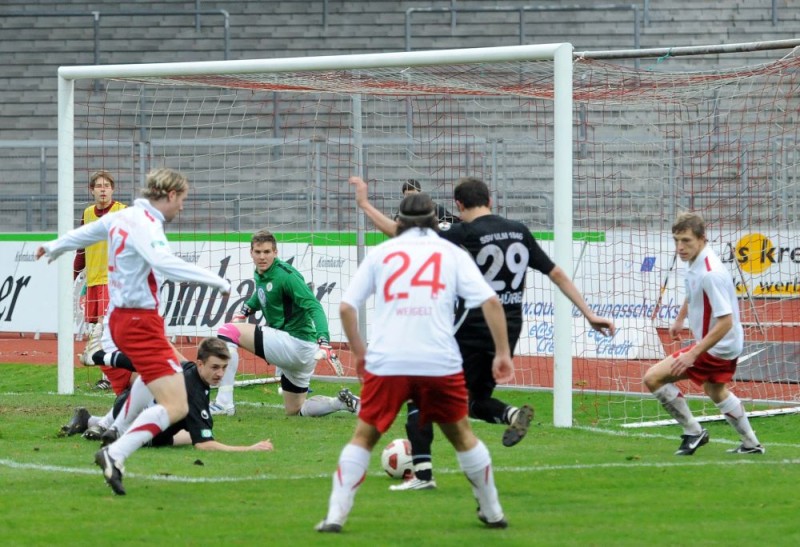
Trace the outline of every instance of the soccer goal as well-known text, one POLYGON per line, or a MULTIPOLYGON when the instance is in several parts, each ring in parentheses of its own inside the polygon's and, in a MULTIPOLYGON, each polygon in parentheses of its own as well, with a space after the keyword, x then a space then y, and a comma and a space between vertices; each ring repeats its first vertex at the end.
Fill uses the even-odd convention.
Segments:
MULTIPOLYGON (((128 202, 150 168, 166 165, 187 172, 193 185, 185 211, 167 231, 176 253, 229 278, 234 290, 229 298, 188 285, 167 283, 160 289, 170 335, 189 340, 212 334, 253 291, 249 238, 255 230, 266 227, 278 235, 279 255, 299 268, 328 312, 334 344, 345 341, 338 319, 338 302, 361 257, 380 237, 358 212, 346 179, 354 173, 370 181, 372 203, 391 216, 399 203, 401 183, 414 178, 438 201, 453 211, 452 189, 459 176, 477 176, 489 183, 496 212, 527 224, 546 252, 571 275, 592 307, 615 320, 620 332, 611 340, 596 335, 548 279, 535 272, 526 275, 525 328, 516 353, 516 387, 555 391, 554 424, 644 424, 668 418, 642 389, 642 372, 678 346, 666 334, 683 298, 683 265, 675 258, 670 226, 678 210, 700 210, 709 222, 711 243, 729 265, 740 295, 747 342, 734 388, 739 396, 759 411, 794 404, 800 397, 798 295, 800 291, 797 176, 798 56, 778 52, 765 63, 709 72, 669 69, 673 65, 656 61, 638 71, 592 54, 574 55, 570 44, 266 60, 75 67, 59 68, 59 232, 74 227, 78 181, 100 167, 114 172, 128 202)), ((59 392, 72 391, 72 279, 67 259, 59 262, 60 290, 59 392)), ((243 360, 243 381, 273 374, 261 362, 243 360)), ((703 405, 698 389, 682 384, 700 414, 717 414, 703 405)), ((346 374, 352 374, 345 347, 341 349, 346 374)), ((369 333, 370 308, 360 315, 369 333)), ((321 362, 318 374, 332 375, 321 362)))
MULTIPOLYGON (((265 226, 278 235, 280 256, 300 269, 329 313, 333 342, 344 341, 337 313, 340 296, 366 247, 378 237, 357 212, 346 178, 354 174, 370 179, 378 206, 390 213, 397 201, 402 180, 417 178, 437 200, 451 202, 452 184, 461 175, 479 175, 498 188, 502 177, 518 177, 540 166, 547 166, 538 177, 549 180, 544 200, 534 194, 527 198, 540 216, 556 219, 546 227, 558 247, 551 251, 558 262, 571 263, 572 121, 572 47, 567 44, 269 60, 110 66, 66 67, 59 68, 59 232, 74 226, 75 180, 102 166, 138 186, 149 168, 164 164, 187 172, 193 184, 188 206, 170 233, 176 252, 233 280, 234 294, 225 298, 192 286, 167 283, 161 288, 168 328, 173 335, 193 337, 211 334, 254 290, 248 242, 251 232, 265 226), (498 169, 506 140, 525 147, 524 157, 514 154, 504 175, 498 169), (547 112, 534 116, 544 93, 547 112)), ((555 309, 565 330, 556 335, 556 368, 563 372, 556 388, 571 396, 571 341, 567 300, 556 297, 555 309)), ((73 390, 70 325, 66 312, 71 295, 60 291, 59 392, 73 390)), ((559 423, 571 425, 571 404, 566 399, 559 423)), ((70 266, 61 260, 58 278, 66 284, 70 266)), ((369 310, 364 310, 364 327, 369 331, 369 310)))

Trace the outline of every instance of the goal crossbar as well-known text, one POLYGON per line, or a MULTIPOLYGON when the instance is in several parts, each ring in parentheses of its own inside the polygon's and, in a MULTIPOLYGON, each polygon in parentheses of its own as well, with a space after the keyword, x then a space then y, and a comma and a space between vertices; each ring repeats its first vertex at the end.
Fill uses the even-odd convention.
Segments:
POLYGON ((155 78, 169 76, 192 76, 272 73, 302 71, 349 70, 384 68, 399 68, 415 66, 428 66, 542 60, 555 59, 560 52, 568 52, 571 61, 572 44, 560 43, 556 44, 511 46, 481 48, 402 52, 269 59, 141 64, 63 66, 58 69, 58 76, 67 80, 88 79, 135 78, 155 78))

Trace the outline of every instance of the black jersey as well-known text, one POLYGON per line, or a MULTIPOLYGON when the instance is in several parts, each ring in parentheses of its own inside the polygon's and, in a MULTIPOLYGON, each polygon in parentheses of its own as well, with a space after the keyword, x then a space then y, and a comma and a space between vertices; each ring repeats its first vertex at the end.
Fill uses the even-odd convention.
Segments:
POLYGON ((214 440, 213 433, 213 420, 209 407, 209 397, 210 387, 204 382, 200 376, 195 363, 191 362, 186 362, 182 364, 184 371, 184 379, 186 387, 188 404, 188 413, 186 417, 172 425, 153 439, 153 446, 173 445, 172 440, 175 434, 183 429, 189 432, 193 445, 207 441, 214 440))
MULTIPOLYGON (((524 300, 525 276, 528 266, 546 275, 556 266, 542 249, 524 224, 495 215, 484 215, 472 221, 455 224, 439 233, 443 238, 466 249, 473 258, 489 284, 496 292, 504 308, 512 351, 519 337, 522 325, 522 304, 524 300)), ((456 333, 456 338, 460 346, 469 346, 484 349, 494 347, 483 313, 479 308, 468 311, 466 318, 456 333)), ((463 307, 459 306, 457 322, 463 314, 463 307)))

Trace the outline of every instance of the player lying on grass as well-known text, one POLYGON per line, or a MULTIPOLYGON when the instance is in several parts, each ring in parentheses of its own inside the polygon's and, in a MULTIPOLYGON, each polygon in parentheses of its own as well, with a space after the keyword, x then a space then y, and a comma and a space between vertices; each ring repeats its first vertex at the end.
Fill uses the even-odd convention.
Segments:
POLYGON ((676 319, 669 330, 673 339, 678 340, 687 316, 695 343, 674 353, 650 368, 644 375, 644 384, 668 412, 683 428, 682 442, 675 454, 681 456, 691 455, 709 441, 709 434, 693 416, 683 395, 675 385, 678 381, 688 379, 702 387, 741 438, 741 445, 727 452, 741 454, 764 454, 765 450, 756 437, 740 399, 727 389, 726 384, 732 380, 736 370, 737 360, 743 349, 744 333, 739 317, 739 305, 731 275, 714 251, 707 245, 705 222, 699 214, 688 212, 679 215, 671 228, 680 260, 689 263, 685 279, 686 297, 676 319))
MULTIPOLYGON (((71 421, 61 428, 61 436, 70 436, 81 433, 87 440, 101 440, 102 436, 114 423, 118 416, 124 402, 130 399, 139 407, 146 406, 154 400, 152 394, 140 380, 131 398, 131 390, 138 375, 133 364, 125 354, 118 350, 107 328, 103 328, 100 344, 101 349, 94 352, 85 362, 85 366, 101 366, 109 379, 113 390, 117 397, 110 410, 103 417, 91 415, 87 410, 77 409, 71 421)), ((172 343, 168 342, 173 351, 178 362, 188 361, 172 343)), ((104 323, 108 321, 106 316, 104 323)))
POLYGON ((357 413, 359 399, 344 387, 336 397, 318 396, 307 398, 311 378, 321 354, 330 363, 338 362, 329 343, 328 321, 322 306, 306 283, 301 273, 290 264, 278 258, 277 239, 268 230, 258 230, 251 238, 251 254, 255 267, 254 277, 255 291, 231 323, 227 323, 218 329, 217 336, 226 342, 231 355, 231 363, 220 385, 212 410, 214 414, 234 415, 233 386, 238 364, 238 347, 243 348, 279 368, 281 372, 281 386, 286 414, 316 417, 343 410, 357 413), (267 326, 247 322, 247 318, 259 310, 266 320, 267 326))
MULTIPOLYGON (((269 451, 274 448, 269 439, 247 446, 226 445, 216 440, 213 434, 213 421, 209 407, 210 401, 209 396, 210 388, 218 384, 227 367, 230 355, 224 342, 216 338, 204 338, 198 346, 196 362, 184 361, 182 365, 189 407, 186 417, 155 436, 148 446, 176 446, 192 444, 199 450, 233 451, 269 451)), ((141 411, 153 405, 152 393, 142 405, 140 394, 148 391, 141 379, 137 379, 131 390, 131 402, 128 402, 128 397, 124 397, 114 406, 119 408, 116 422, 100 437, 104 446, 114 442, 120 433, 124 433, 141 411)), ((66 428, 75 433, 88 429, 89 413, 85 408, 79 408, 66 428)))

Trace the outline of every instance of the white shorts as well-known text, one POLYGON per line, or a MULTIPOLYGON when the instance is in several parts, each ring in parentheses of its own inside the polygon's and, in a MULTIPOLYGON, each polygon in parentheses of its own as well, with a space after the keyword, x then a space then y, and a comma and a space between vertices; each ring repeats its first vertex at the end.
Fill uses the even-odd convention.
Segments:
POLYGON ((262 356, 271 364, 280 368, 287 380, 299 388, 309 388, 311 378, 316 367, 317 360, 316 356, 319 348, 317 343, 305 341, 296 338, 284 331, 265 326, 260 326, 261 338, 261 347, 258 347, 258 336, 255 349, 257 355, 262 356))

